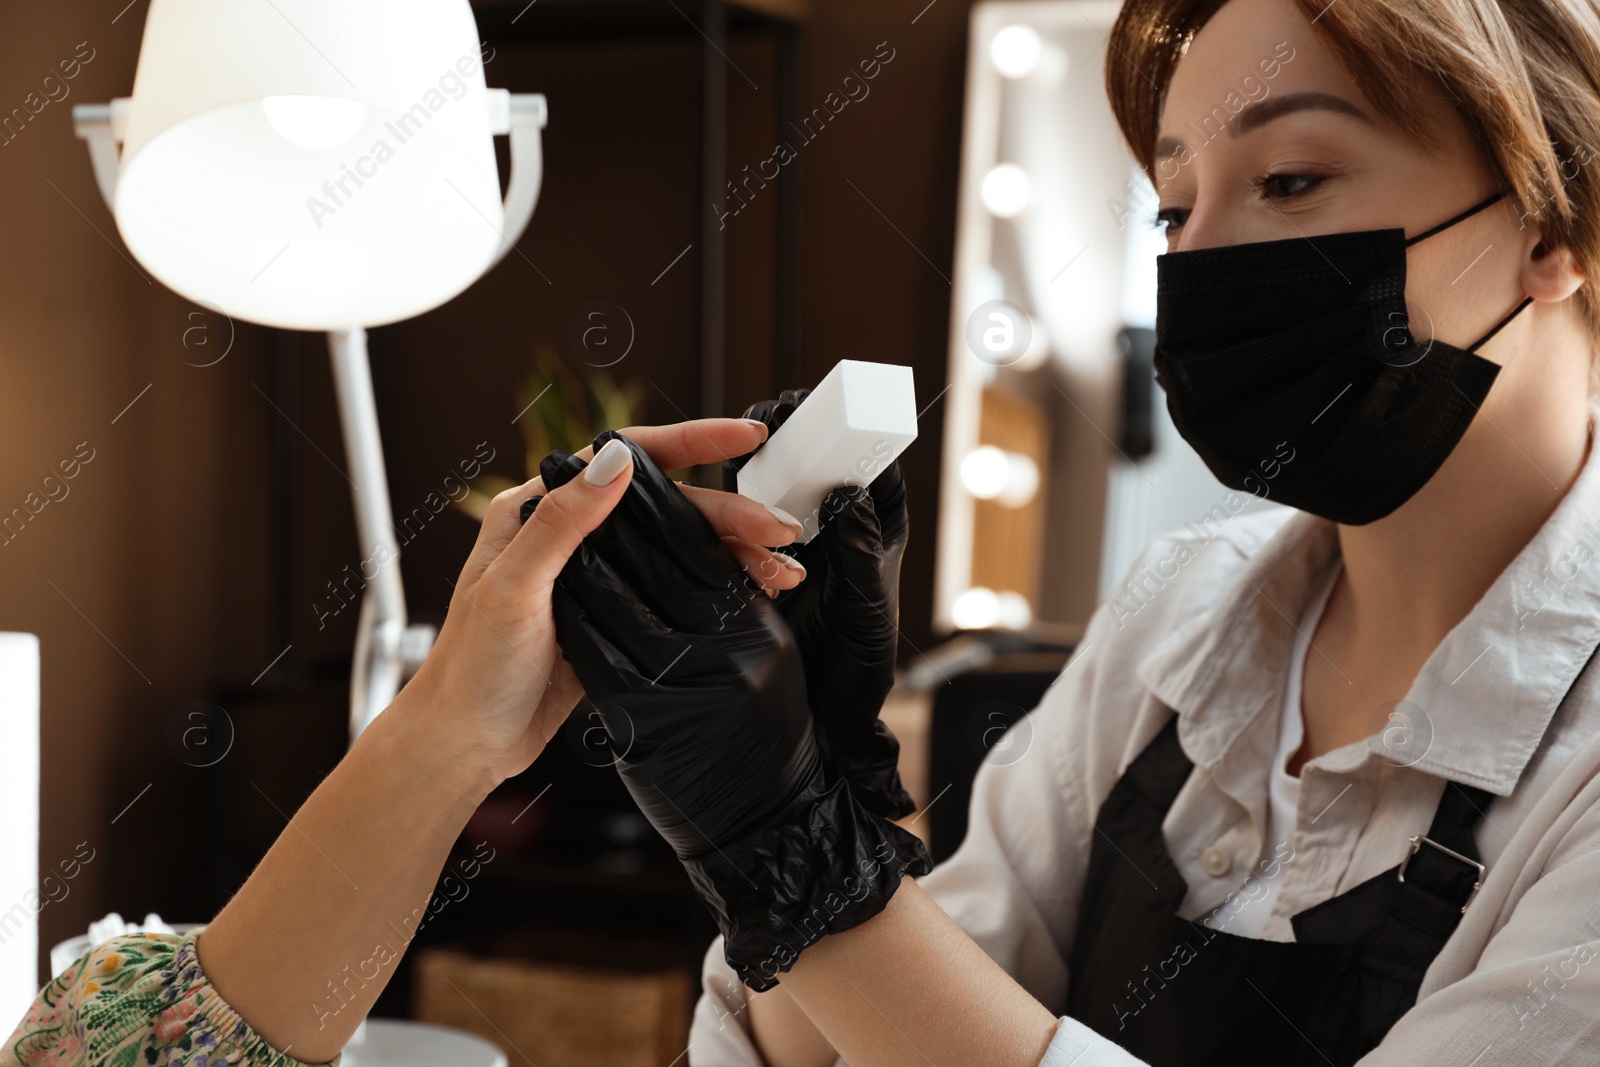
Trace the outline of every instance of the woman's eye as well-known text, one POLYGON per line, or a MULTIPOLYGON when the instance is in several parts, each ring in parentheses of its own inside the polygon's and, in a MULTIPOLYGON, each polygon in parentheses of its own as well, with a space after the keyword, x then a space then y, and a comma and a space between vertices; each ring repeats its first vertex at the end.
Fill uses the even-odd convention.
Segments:
MULTIPOLYGON (((1325 180, 1323 176, 1285 173, 1272 173, 1248 180, 1266 199, 1286 199, 1307 191, 1325 180)), ((1162 230, 1169 236, 1175 234, 1185 223, 1190 210, 1179 208, 1159 209, 1149 217, 1149 223, 1154 229, 1162 230)))
POLYGON ((1288 198, 1311 188, 1324 179, 1318 176, 1298 174, 1286 174, 1272 173, 1252 180, 1252 184, 1265 196, 1280 198, 1288 198))
POLYGON ((1148 220, 1151 227, 1170 234, 1181 228, 1184 219, 1188 213, 1186 209, 1174 208, 1157 210, 1148 220))

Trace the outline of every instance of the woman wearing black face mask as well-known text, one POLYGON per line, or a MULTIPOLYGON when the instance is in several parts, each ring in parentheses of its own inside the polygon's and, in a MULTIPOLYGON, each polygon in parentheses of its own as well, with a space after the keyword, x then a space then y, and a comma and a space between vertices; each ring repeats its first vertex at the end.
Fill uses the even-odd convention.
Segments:
MULTIPOLYGON (((742 929, 711 947, 689 1058, 696 1065, 1054 1064, 1531 1064, 1600 1062, 1600 671, 1586 670, 1600 641, 1600 469, 1593 452, 1600 231, 1600 6, 1591 0, 1338 0, 1130 0, 1107 43, 1107 85, 1126 138, 1156 185, 1170 253, 1159 260, 1157 374, 1178 429, 1230 489, 1209 526, 1156 539, 1094 614, 1073 659, 1030 718, 1025 758, 979 771, 967 839, 955 857, 897 890, 872 916, 806 945, 769 990, 744 968, 742 929), (1233 517, 1262 488, 1287 508, 1233 517)), ((797 841, 816 825, 790 813, 767 820, 797 841)))

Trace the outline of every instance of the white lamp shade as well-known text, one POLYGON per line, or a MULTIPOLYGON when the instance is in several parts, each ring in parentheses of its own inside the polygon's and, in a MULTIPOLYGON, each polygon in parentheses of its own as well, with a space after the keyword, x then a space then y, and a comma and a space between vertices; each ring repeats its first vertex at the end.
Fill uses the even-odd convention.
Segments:
POLYGON ((251 4, 208 0, 151 0, 127 121, 113 210, 125 243, 150 272, 178 293, 245 321, 315 330, 377 325, 413 316, 447 301, 474 282, 493 260, 505 224, 478 36, 468 0, 275 0, 251 4))

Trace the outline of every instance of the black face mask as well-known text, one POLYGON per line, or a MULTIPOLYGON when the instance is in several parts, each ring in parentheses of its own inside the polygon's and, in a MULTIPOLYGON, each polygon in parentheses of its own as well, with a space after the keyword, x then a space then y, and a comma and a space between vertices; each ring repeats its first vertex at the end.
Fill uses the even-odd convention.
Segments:
POLYGON ((1435 339, 1419 344, 1409 332, 1405 299, 1406 248, 1466 218, 1507 195, 1503 192, 1408 240, 1400 228, 1347 232, 1168 253, 1158 256, 1158 302, 1154 367, 1175 426, 1223 484, 1346 524, 1361 525, 1385 517, 1410 498, 1437 472, 1472 420, 1501 367, 1473 353, 1533 300, 1529 297, 1465 351, 1435 339))

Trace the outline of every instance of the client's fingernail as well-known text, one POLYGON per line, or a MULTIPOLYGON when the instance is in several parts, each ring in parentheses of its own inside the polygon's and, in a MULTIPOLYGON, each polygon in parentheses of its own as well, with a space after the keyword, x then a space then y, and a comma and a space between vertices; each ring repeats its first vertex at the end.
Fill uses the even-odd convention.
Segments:
POLYGON ((761 420, 746 418, 741 420, 753 425, 761 428, 763 432, 763 440, 770 434, 766 423, 761 420))
POLYGON ((806 571, 803 565, 793 557, 781 552, 772 553, 780 564, 788 569, 798 572, 801 578, 805 577, 806 571))
POLYGON ((803 526, 801 522, 788 512, 780 508, 770 505, 763 505, 767 511, 781 522, 794 527, 798 530, 803 530, 803 526))
POLYGON ((584 470, 584 479, 589 484, 598 487, 608 485, 627 468, 633 458, 631 452, 622 440, 613 439, 604 446, 584 470))

